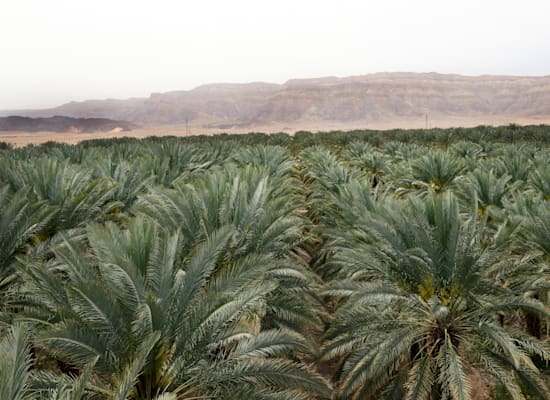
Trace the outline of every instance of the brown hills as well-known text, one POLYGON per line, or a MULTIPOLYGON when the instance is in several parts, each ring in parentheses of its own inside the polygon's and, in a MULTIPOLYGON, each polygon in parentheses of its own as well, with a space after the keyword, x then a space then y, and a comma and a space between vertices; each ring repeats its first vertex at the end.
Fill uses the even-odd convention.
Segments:
POLYGON ((10 116, 6 117, 0 117, 0 131, 17 132, 43 132, 41 131, 54 132, 85 133, 98 132, 117 132, 128 131, 138 127, 137 125, 124 121, 119 121, 103 118, 74 118, 61 116, 57 116, 42 118, 34 118, 18 116, 10 116))
POLYGON ((195 130, 282 130, 350 128, 354 127, 377 128, 405 127, 416 128, 425 126, 427 114, 429 125, 441 127, 463 125, 522 123, 550 123, 550 77, 481 76, 475 77, 429 73, 378 73, 369 75, 341 78, 330 77, 324 78, 291 80, 281 85, 264 83, 234 84, 211 84, 198 87, 193 90, 151 94, 149 98, 138 98, 123 100, 94 100, 68 103, 52 109, 10 111, 10 113, 34 117, 47 117, 58 115, 82 118, 96 117, 127 121, 147 126, 190 126, 195 130))

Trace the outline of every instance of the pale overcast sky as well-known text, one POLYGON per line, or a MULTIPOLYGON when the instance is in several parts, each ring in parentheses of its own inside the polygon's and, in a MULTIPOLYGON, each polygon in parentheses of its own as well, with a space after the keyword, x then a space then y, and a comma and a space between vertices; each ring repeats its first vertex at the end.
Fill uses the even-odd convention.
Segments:
POLYGON ((54 106, 71 100, 148 96, 150 92, 190 89, 204 83, 263 81, 281 83, 291 78, 356 75, 384 71, 404 71, 473 74, 550 75, 550 0, 341 0, 337 1, 185 0, 0 0, 0 109, 9 109, 54 106))

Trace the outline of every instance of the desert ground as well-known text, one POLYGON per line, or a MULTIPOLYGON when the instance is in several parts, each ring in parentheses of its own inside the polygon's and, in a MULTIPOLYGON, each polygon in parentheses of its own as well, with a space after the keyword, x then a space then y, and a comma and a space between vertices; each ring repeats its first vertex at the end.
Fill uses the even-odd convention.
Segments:
MULTIPOLYGON (((313 132, 337 130, 369 129, 376 130, 403 129, 421 129, 426 127, 426 120, 408 120, 384 121, 364 121, 340 123, 328 121, 324 123, 301 121, 290 126, 278 125, 235 127, 223 129, 189 125, 189 127, 174 125, 149 126, 129 131, 116 131, 90 133, 28 132, 0 132, 0 142, 10 143, 17 147, 54 141, 75 144, 81 141, 94 139, 127 137, 144 138, 152 136, 176 136, 211 135, 223 133, 228 133, 232 134, 254 132, 276 133, 281 132, 289 134, 304 130, 313 132)), ((428 120, 428 128, 471 127, 482 125, 491 125, 496 126, 514 123, 520 125, 529 125, 550 124, 550 117, 544 118, 519 119, 491 118, 482 119, 478 118, 458 118, 452 119, 448 117, 442 119, 436 118, 428 120)))

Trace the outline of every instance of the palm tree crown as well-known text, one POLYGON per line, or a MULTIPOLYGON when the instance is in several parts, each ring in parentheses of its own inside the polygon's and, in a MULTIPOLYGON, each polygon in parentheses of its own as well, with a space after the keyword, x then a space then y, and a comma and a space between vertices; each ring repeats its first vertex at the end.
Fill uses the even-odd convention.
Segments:
MULTIPOLYGON (((496 279, 506 260, 508 240, 505 230, 501 230, 487 242, 482 226, 478 226, 475 211, 468 217, 460 214, 458 204, 452 194, 430 196, 424 201, 414 198, 404 201, 387 201, 379 205, 376 211, 357 219, 356 225, 332 245, 335 254, 333 262, 339 267, 342 279, 330 283, 326 293, 343 299, 335 324, 329 331, 325 357, 343 356, 341 398, 366 398, 375 394, 384 398, 395 398, 396 393, 411 399, 427 399, 438 398, 467 399, 471 397, 468 373, 474 368, 485 368, 504 384, 511 395, 521 397, 518 381, 528 384, 539 393, 546 393, 545 385, 537 378, 538 372, 529 355, 535 355, 547 359, 550 354, 541 342, 517 329, 500 323, 498 315, 524 309, 546 317, 548 313, 541 303, 526 298, 496 279)), ((530 274, 537 274, 537 269, 532 267, 530 274)))

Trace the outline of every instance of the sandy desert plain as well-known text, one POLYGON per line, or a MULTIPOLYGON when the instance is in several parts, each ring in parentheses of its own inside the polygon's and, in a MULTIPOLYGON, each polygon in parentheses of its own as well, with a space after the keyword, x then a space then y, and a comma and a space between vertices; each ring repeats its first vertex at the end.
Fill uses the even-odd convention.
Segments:
MULTIPOLYGON (((277 125, 238 127, 223 129, 200 126, 163 125, 142 127, 128 131, 115 130, 106 132, 78 133, 70 132, 34 132, 6 131, 0 132, 0 142, 10 143, 17 148, 31 144, 37 145, 51 141, 73 144, 86 140, 112 138, 133 137, 140 139, 153 136, 177 136, 212 135, 224 133, 235 134, 252 132, 275 133, 283 132, 291 135, 299 131, 309 131, 313 132, 328 131, 345 131, 357 129, 387 130, 392 129, 421 129, 426 127, 425 120, 400 119, 393 122, 374 122, 364 121, 340 123, 329 121, 321 123, 300 122, 291 126, 277 125)), ((527 125, 550 124, 550 118, 522 118, 518 119, 494 118, 453 118, 446 117, 442 119, 436 118, 428 122, 428 128, 473 127, 480 125, 490 125, 494 126, 507 125, 513 123, 520 125, 527 125)))

